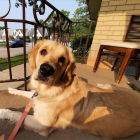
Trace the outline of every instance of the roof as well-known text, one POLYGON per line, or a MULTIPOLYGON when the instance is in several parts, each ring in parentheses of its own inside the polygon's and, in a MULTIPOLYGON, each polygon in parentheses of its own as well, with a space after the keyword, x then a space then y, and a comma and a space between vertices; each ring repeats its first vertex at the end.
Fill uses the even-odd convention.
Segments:
POLYGON ((8 35, 11 35, 12 37, 14 29, 8 29, 8 35))
MULTIPOLYGON (((14 29, 8 29, 8 35, 12 36, 13 34, 14 29)), ((7 34, 5 32, 5 28, 4 30, 0 31, 0 35, 4 34, 3 33, 7 34)))
POLYGON ((98 17, 98 13, 100 10, 102 0, 86 0, 87 2, 89 13, 91 21, 92 20, 99 18, 98 17))
MULTIPOLYGON (((34 28, 31 28, 30 35, 28 35, 32 37, 34 34, 34 28)), ((42 35, 43 31, 43 28, 37 28, 38 32, 42 35)), ((44 36, 47 36, 48 34, 47 29, 45 29, 44 36)))
MULTIPOLYGON (((20 30, 23 34, 23 29, 16 29, 16 31, 20 30)), ((29 30, 27 29, 24 31, 27 32, 29 30)))

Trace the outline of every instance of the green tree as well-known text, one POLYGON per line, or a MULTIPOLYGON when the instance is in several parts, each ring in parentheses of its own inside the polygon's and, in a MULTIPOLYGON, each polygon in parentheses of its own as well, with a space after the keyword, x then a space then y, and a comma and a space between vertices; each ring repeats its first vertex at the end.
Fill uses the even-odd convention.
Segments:
MULTIPOLYGON (((87 12, 86 1, 87 0, 75 0, 78 2, 78 6, 79 6, 75 11, 73 15, 72 21, 92 21, 89 18, 89 13, 87 12)), ((72 29, 73 32, 88 33, 90 25, 90 22, 87 22, 83 23, 73 24, 72 29)), ((73 33, 71 36, 71 47, 75 50, 74 55, 77 55, 78 54, 78 50, 81 38, 81 34, 77 34, 76 36, 75 43, 74 40, 75 36, 73 33)), ((86 52, 86 56, 88 56, 88 54, 90 47, 92 43, 94 33, 96 25, 96 21, 95 20, 91 30, 87 46, 86 52)), ((79 52, 80 57, 81 56, 83 56, 84 51, 86 43, 87 38, 87 34, 84 34, 82 38, 81 44, 79 52)))
MULTIPOLYGON (((54 12, 48 21, 48 24, 52 26, 52 21, 53 17, 57 17, 57 14, 55 13, 54 12)), ((60 12, 64 14, 65 16, 69 18, 70 12, 69 11, 65 11, 63 8, 60 12)), ((59 18, 61 18, 61 15, 59 15, 59 18)))
POLYGON ((39 40, 42 40, 42 37, 39 37, 39 40))
MULTIPOLYGON (((42 25, 44 21, 45 20, 41 19, 39 21, 42 25)), ((48 26, 48 23, 43 24, 47 26, 48 26)), ((31 21, 35 23, 37 22, 35 21, 31 21)), ((39 25, 37 28, 41 28, 39 25)))
MULTIPOLYGON (((53 17, 56 17, 58 15, 55 13, 53 13, 49 20, 48 21, 48 22, 43 25, 45 25, 51 27, 52 27, 52 21, 53 17)), ((63 8, 60 12, 64 14, 66 17, 69 17, 70 12, 69 11, 65 11, 63 8)), ((45 20, 41 19, 38 21, 42 24, 44 21, 45 20)), ((59 18, 61 18, 61 15, 59 15, 59 18)), ((37 23, 34 21, 33 21, 33 22, 37 23)))
POLYGON ((86 0, 76 0, 78 3, 79 8, 77 8, 73 15, 74 20, 77 21, 82 21, 80 20, 85 21, 89 21, 90 19, 89 18, 89 14, 90 13, 86 12, 86 0))
MULTIPOLYGON (((75 0, 78 2, 78 6, 79 6, 75 11, 73 15, 73 18, 70 20, 75 21, 90 21, 89 16, 89 14, 86 10, 86 0, 75 0)), ((73 32, 80 32, 78 31, 83 32, 88 32, 88 31, 90 24, 91 23, 88 22, 84 23, 80 23, 76 25, 75 23, 72 28, 73 32)), ((92 30, 94 30, 93 28, 92 30)))
POLYGON ((12 35, 11 39, 13 40, 14 38, 12 35))
MULTIPOLYGON (((39 21, 42 25, 44 21, 45 20, 41 19, 39 21)), ((48 23, 43 24, 47 26, 48 26, 48 23)))
MULTIPOLYGON (((22 6, 22 0, 16 0, 15 7, 17 7, 17 8, 21 6, 22 6)), ((28 0, 28 4, 30 4, 28 6, 32 6, 35 0, 28 0)), ((25 0, 25 7, 27 7, 27 3, 25 0)))
POLYGON ((30 39, 29 36, 26 36, 26 39, 30 39))

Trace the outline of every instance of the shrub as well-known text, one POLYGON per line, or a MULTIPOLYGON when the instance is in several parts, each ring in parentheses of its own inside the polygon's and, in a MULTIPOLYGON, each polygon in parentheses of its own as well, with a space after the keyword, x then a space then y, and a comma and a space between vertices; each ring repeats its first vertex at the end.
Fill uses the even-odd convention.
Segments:
POLYGON ((39 40, 42 40, 42 37, 39 37, 39 40))
POLYGON ((26 36, 26 39, 30 39, 29 36, 26 36))
POLYGON ((14 38, 12 35, 11 39, 13 40, 14 38))
MULTIPOLYGON (((72 35, 71 38, 71 47, 74 51, 75 49, 75 56, 76 54, 76 50, 78 55, 78 49, 80 44, 81 36, 82 35, 78 34, 76 36, 75 43, 74 40, 75 35, 72 35)), ((79 56, 83 56, 84 51, 85 49, 87 38, 87 34, 84 34, 82 38, 80 49, 79 54, 79 56)), ((86 50, 86 56, 88 56, 88 53, 92 43, 93 38, 93 34, 91 34, 89 38, 88 43, 86 50)))

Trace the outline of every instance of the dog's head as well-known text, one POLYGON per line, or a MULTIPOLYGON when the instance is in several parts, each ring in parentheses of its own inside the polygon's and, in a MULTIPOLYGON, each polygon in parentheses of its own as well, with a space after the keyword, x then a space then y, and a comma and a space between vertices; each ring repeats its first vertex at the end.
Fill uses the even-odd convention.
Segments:
POLYGON ((34 79, 42 83, 48 84, 50 85, 54 85, 57 81, 61 81, 62 82, 66 85, 70 84, 71 81, 74 74, 74 71, 76 67, 75 64, 75 60, 70 48, 67 47, 55 41, 45 40, 43 40, 36 44, 33 49, 30 50, 29 55, 30 69, 32 72, 34 76, 34 79))

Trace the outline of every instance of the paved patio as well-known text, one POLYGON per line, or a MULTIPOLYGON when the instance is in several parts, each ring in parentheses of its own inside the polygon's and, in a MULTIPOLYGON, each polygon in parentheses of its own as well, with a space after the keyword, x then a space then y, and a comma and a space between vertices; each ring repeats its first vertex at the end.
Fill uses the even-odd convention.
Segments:
MULTIPOLYGON (((124 75, 122 79, 120 84, 115 84, 116 73, 111 71, 107 69, 103 69, 99 68, 96 73, 93 73, 92 70, 93 68, 88 66, 85 64, 76 63, 77 67, 76 74, 84 80, 89 83, 93 85, 95 85, 98 83, 109 84, 113 84, 117 85, 121 87, 130 88, 127 84, 127 82, 130 82, 134 84, 138 87, 140 87, 140 83, 134 79, 136 78, 132 76, 126 76, 124 75)), ((52 133, 48 138, 45 138, 36 133, 32 131, 21 128, 16 137, 15 140, 43 140, 47 139, 48 140, 104 140, 106 139, 96 136, 87 134, 70 127, 64 130, 57 130, 52 133)), ((0 84, 0 91, 1 89, 0 96, 0 108, 9 108, 12 110, 23 111, 29 100, 23 97, 10 95, 7 91, 7 87, 11 87, 15 88, 22 84, 24 82, 14 82, 12 83, 4 83, 0 84)), ((0 140, 6 140, 12 131, 15 126, 16 125, 6 120, 0 120, 0 140)), ((22 77, 23 77, 23 65, 20 65, 13 68, 12 67, 13 77, 17 78, 22 77)), ((139 140, 140 138, 140 133, 138 133, 134 135, 127 138, 121 140, 139 140)), ((8 78, 8 70, 3 70, 5 71, 0 72, 0 79, 4 80, 4 79, 8 78)), ((29 69, 29 64, 27 64, 27 75, 30 75, 31 73, 29 69)), ((32 114, 32 110, 31 110, 29 114, 32 114)))

